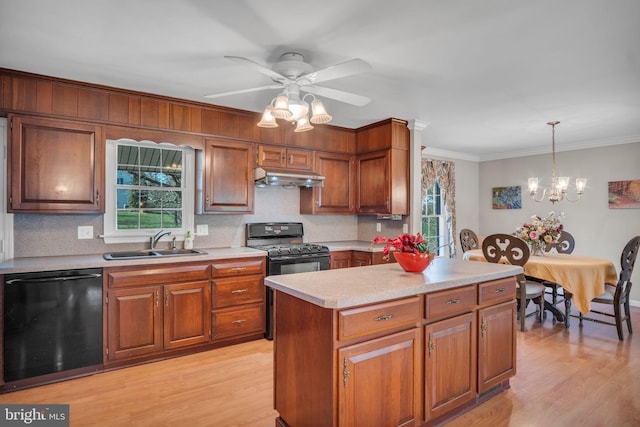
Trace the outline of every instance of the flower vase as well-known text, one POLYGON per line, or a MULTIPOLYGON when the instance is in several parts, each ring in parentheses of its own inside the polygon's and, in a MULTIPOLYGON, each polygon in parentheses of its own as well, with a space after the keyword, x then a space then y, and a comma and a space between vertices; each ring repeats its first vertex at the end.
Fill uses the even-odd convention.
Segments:
POLYGON ((433 259, 436 253, 418 253, 418 254, 406 252, 393 252, 393 255, 397 261, 400 266, 407 272, 423 272, 428 266, 433 259))
POLYGON ((531 242, 531 255, 536 256, 544 256, 545 252, 544 250, 545 248, 545 242, 536 240, 531 242))

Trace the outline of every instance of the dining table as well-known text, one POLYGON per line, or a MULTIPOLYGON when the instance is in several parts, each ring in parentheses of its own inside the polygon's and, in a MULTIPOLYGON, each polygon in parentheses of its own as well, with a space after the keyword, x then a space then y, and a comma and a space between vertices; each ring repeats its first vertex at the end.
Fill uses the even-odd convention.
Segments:
MULTIPOLYGON (((569 327, 569 315, 572 302, 579 311, 584 314, 588 313, 591 308, 591 302, 593 298, 603 293, 606 285, 615 286, 618 280, 615 265, 607 259, 589 256, 569 254, 562 254, 550 252, 540 256, 530 256, 523 267, 525 276, 528 276, 560 285, 564 289, 565 297, 565 316, 545 300, 545 308, 553 312, 558 321, 564 320, 565 326, 569 327)), ((463 256, 464 260, 487 262, 481 249, 473 249, 465 252, 463 256)))

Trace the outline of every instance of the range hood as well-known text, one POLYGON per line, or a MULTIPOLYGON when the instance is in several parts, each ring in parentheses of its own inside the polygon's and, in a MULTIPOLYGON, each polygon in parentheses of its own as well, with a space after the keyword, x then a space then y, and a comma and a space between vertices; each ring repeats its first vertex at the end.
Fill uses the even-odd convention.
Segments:
POLYGON ((258 187, 264 187, 268 185, 272 186, 295 187, 306 187, 323 186, 325 177, 317 173, 304 171, 298 171, 287 169, 264 167, 259 167, 255 169, 255 185, 258 187))

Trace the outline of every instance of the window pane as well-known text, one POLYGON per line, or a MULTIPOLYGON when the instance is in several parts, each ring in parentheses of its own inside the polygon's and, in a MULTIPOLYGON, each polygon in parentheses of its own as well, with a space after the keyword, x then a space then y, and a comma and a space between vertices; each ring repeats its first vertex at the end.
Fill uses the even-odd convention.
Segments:
POLYGON ((117 174, 117 185, 139 185, 139 167, 134 165, 118 165, 117 174))
POLYGON ((161 169, 149 167, 141 166, 140 169, 141 174, 140 181, 140 186, 159 187, 162 185, 162 180, 164 175, 161 173, 161 169))
POLYGON ((162 182, 164 187, 181 187, 182 183, 182 169, 167 168, 163 168, 162 172, 163 172, 162 182))
POLYGON ((141 206, 147 209, 151 209, 155 208, 159 209, 163 207, 163 199, 166 192, 157 190, 142 190, 140 193, 141 206))
POLYGON ((182 169, 182 152, 177 150, 168 150, 164 149, 162 154, 163 158, 162 166, 169 168, 178 169, 182 169))
POLYGON ((117 189, 117 209, 123 209, 138 208, 139 204, 140 190, 124 189, 117 189))
POLYGON ((139 152, 138 147, 129 145, 118 145, 118 158, 117 163, 120 165, 138 165, 139 152))
POLYGON ((126 229, 139 229, 139 210, 117 210, 117 229, 121 230, 126 229))
POLYGON ((161 167, 161 154, 162 150, 157 148, 144 147, 140 147, 140 166, 152 166, 161 167))
POLYGON ((162 228, 182 228, 182 210, 162 210, 162 228))
POLYGON ((162 207, 166 209, 169 208, 182 208, 182 191, 163 191, 162 198, 162 207))
POLYGON ((140 221, 140 229, 149 229, 162 228, 162 216, 160 210, 150 210, 144 209, 146 210, 141 210, 140 221))

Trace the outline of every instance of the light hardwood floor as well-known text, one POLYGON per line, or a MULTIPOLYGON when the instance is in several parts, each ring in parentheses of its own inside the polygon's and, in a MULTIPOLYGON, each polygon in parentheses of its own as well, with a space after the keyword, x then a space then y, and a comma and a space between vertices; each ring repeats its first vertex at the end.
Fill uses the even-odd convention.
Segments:
MULTIPOLYGON (((205 426, 226 427, 237 426, 264 427, 273 426, 277 414, 272 407, 272 342, 260 340, 230 347, 164 361, 119 370, 26 390, 0 395, 0 403, 50 404, 57 403, 70 403, 71 426, 205 426)), ((581 328, 575 318, 569 330, 547 318, 542 325, 531 317, 527 321, 527 332, 518 332, 518 373, 512 380, 510 389, 449 423, 448 427, 521 426, 614 427, 640 425, 640 308, 631 308, 636 337, 628 336, 623 343, 619 341, 614 327, 587 322, 581 328)))

